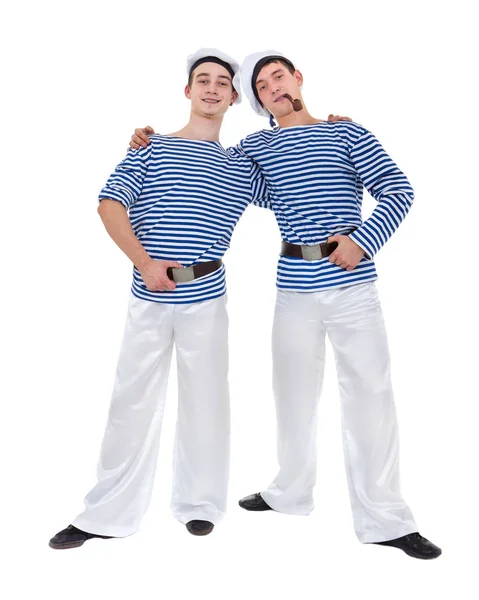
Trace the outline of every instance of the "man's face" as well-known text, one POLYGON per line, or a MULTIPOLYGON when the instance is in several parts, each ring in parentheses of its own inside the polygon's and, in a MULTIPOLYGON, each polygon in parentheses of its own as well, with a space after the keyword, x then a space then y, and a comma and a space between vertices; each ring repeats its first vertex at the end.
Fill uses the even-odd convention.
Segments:
POLYGON ((228 109, 229 105, 235 102, 238 96, 237 92, 233 90, 231 77, 227 70, 219 64, 206 62, 199 65, 192 74, 191 82, 191 86, 187 85, 185 89, 185 94, 187 98, 191 99, 192 105, 192 112, 205 116, 215 117, 224 115, 228 109))
POLYGON ((291 102, 283 96, 288 93, 293 99, 301 98, 301 94, 300 87, 303 82, 302 74, 296 70, 292 75, 283 64, 275 62, 265 66, 259 73, 256 82, 256 88, 260 100, 265 108, 276 118, 282 117, 294 111, 291 102))

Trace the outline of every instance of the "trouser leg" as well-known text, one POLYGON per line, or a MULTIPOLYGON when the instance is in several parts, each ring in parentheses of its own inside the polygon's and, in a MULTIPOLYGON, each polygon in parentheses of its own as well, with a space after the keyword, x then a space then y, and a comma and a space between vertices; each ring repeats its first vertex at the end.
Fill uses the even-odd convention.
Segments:
POLYGON ((153 487, 172 347, 172 305, 144 301, 131 295, 124 335, 120 352, 111 402, 97 469, 98 482, 85 498, 85 510, 72 522, 77 528, 93 533, 122 537, 137 531, 150 502, 153 487))
POLYGON ((364 543, 388 540, 403 536, 417 530, 411 511, 401 495, 399 472, 399 443, 397 419, 390 377, 389 353, 386 333, 379 301, 374 282, 333 290, 328 299, 328 317, 324 323, 335 353, 340 393, 344 452, 347 477, 355 529, 358 539, 364 543))
POLYGON ((228 318, 226 310, 226 295, 216 299, 177 307, 174 324, 178 374, 178 409, 173 462, 173 484, 171 506, 174 517, 182 523, 192 520, 205 520, 216 524, 226 512, 230 449, 230 415, 228 373, 228 318))
POLYGON ((321 322, 321 316, 318 312, 316 295, 278 291, 274 320, 272 341, 273 345, 273 386, 276 406, 277 426, 277 443, 279 470, 273 482, 261 494, 266 503, 275 510, 286 513, 303 515, 308 514, 314 509, 313 490, 316 480, 316 465, 317 407, 323 380, 325 356, 325 332, 321 322))

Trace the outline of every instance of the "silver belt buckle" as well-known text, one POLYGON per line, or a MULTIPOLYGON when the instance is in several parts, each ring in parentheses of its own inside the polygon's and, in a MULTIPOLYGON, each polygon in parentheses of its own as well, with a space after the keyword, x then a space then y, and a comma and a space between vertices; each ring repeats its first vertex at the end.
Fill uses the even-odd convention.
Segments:
POLYGON ((311 246, 305 245, 301 245, 301 249, 303 258, 308 261, 321 260, 322 256, 321 248, 319 244, 311 246))
POLYGON ((176 283, 182 283, 189 282, 194 280, 194 273, 193 268, 191 265, 190 267, 176 268, 172 268, 172 274, 173 278, 176 283))

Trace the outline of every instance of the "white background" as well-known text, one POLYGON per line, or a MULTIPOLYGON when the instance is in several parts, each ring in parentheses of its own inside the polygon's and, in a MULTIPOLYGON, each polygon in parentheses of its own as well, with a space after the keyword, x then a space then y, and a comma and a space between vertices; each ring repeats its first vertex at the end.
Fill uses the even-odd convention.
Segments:
MULTIPOLYGON (((2 60, 2 296, 1 543, 3 554, 2 598, 166 598, 170 599, 317 598, 477 598, 477 340, 478 336, 477 249, 478 210, 477 177, 477 49, 472 3, 456 2, 271 3, 247 2, 19 2, 1 13, 2 60), (230 322, 230 374, 233 426, 229 514, 208 538, 194 538, 169 515, 170 469, 176 406, 176 370, 171 374, 153 502, 138 534, 122 540, 94 540, 79 549, 59 553, 48 548, 48 540, 81 512, 83 497, 93 485, 128 300, 132 266, 107 235, 96 212, 97 194, 123 155, 135 127, 151 124, 158 133, 173 133, 187 122, 190 107, 183 95, 186 56, 201 46, 218 47, 241 60, 248 53, 271 48, 284 52, 304 74, 304 98, 313 116, 325 119, 330 112, 349 116, 372 131, 411 180, 417 201, 403 225, 377 257, 378 285, 389 334, 394 388, 400 424, 402 487, 423 535, 443 547, 443 556, 432 562, 417 561, 394 549, 360 544, 354 536, 343 465, 337 388, 331 351, 319 415, 319 457, 315 512, 309 517, 246 513, 237 506, 237 499, 265 487, 275 474, 275 419, 271 388, 270 334, 275 296, 275 269, 280 239, 273 214, 251 206, 239 223, 226 258, 230 322)), ((221 138, 225 147, 267 124, 244 103, 227 113, 221 138)), ((365 217, 375 203, 366 193, 365 217)))

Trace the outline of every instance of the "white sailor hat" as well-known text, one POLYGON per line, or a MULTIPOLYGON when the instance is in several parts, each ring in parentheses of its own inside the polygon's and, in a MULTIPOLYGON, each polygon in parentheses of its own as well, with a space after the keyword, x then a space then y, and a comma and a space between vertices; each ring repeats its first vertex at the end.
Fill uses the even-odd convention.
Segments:
POLYGON ((214 62, 223 66, 229 72, 232 77, 232 84, 235 90, 239 94, 235 104, 239 104, 242 98, 239 71, 239 64, 231 57, 217 49, 213 48, 202 48, 187 57, 186 67, 188 78, 192 71, 200 64, 204 62, 214 62))
POLYGON ((240 72, 242 88, 254 111, 261 116, 271 117, 270 113, 261 105, 256 92, 256 80, 257 76, 267 61, 273 58, 280 58, 294 66, 282 53, 274 50, 269 50, 248 55, 244 60, 241 66, 240 72), (253 76, 255 80, 253 83, 253 76))

